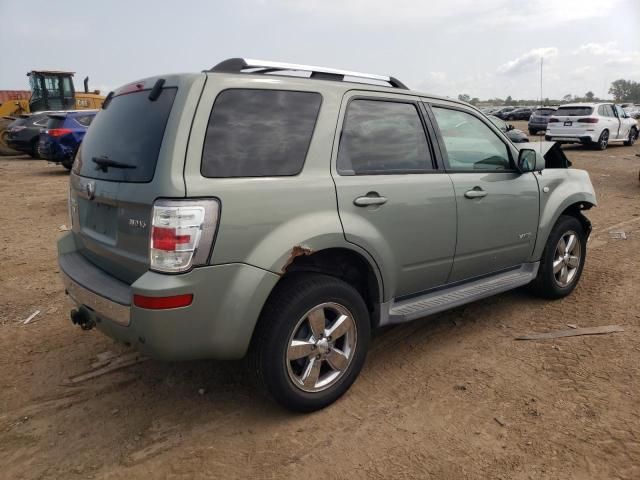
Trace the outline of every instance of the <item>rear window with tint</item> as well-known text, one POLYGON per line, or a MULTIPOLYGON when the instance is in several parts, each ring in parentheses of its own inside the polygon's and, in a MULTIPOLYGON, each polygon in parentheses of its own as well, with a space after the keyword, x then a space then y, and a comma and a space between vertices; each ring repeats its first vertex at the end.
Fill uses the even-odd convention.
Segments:
POLYGON ((65 116, 60 117, 56 116, 57 117, 49 117, 46 127, 48 129, 53 129, 62 128, 65 122, 66 118, 65 116))
POLYGON ((144 90, 113 97, 106 109, 101 110, 92 120, 91 127, 84 138, 79 154, 74 165, 74 172, 84 177, 123 182, 150 182, 153 177, 166 126, 178 88, 164 88, 159 97, 154 101, 149 100, 149 90, 144 90), (116 166, 109 166, 105 169, 99 169, 94 159, 101 161, 108 161, 125 165, 129 168, 120 168, 116 166))
POLYGON ((553 114, 556 110, 554 109, 539 109, 535 111, 534 114, 540 116, 549 116, 553 114))
POLYGON ((588 107, 559 107, 554 115, 561 116, 588 116, 592 114, 594 108, 588 107))
POLYGON ((320 93, 288 91, 248 89, 232 89, 221 92, 217 97, 209 119, 202 158, 201 171, 203 176, 213 178, 277 176, 287 176, 299 174, 303 166, 321 104, 321 97, 320 93))
POLYGON ((87 116, 83 116, 75 117, 75 121, 79 123, 81 125, 85 127, 88 127, 92 122, 95 116, 96 115, 85 115, 87 116))

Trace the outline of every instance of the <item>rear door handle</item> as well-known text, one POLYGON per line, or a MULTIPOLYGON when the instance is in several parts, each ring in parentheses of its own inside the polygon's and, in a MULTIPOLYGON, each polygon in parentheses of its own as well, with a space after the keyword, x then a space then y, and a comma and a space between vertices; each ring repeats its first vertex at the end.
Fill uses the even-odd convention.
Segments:
POLYGON ((387 198, 379 195, 375 192, 370 192, 365 196, 361 196, 354 199, 354 205, 361 207, 380 205, 387 203, 387 198))
POLYGON ((481 198, 486 196, 487 194, 488 193, 481 188, 479 187, 474 187, 474 189, 468 191, 464 194, 466 198, 472 199, 475 198, 481 198))

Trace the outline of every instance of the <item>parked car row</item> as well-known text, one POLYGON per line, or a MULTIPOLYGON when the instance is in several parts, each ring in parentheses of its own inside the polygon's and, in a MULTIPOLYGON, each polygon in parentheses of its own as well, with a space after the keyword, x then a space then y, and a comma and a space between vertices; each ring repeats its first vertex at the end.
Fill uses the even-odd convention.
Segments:
POLYGON ((88 128, 96 114, 98 110, 79 110, 77 111, 56 111, 42 112, 31 115, 24 115, 12 122, 7 129, 8 135, 7 143, 11 148, 29 155, 33 158, 39 158, 58 163, 70 170, 76 153, 88 128))

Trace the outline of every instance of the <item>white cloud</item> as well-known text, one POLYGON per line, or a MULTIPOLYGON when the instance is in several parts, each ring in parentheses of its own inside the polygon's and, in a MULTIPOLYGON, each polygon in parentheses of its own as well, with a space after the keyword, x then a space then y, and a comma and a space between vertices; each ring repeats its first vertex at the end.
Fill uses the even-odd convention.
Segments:
POLYGON ((609 42, 604 44, 596 43, 589 43, 582 45, 572 53, 575 55, 586 54, 598 56, 605 55, 616 55, 620 53, 620 51, 617 47, 617 42, 609 42))
POLYGON ((497 73, 501 75, 515 75, 535 70, 535 69, 540 63, 540 58, 549 59, 557 56, 559 52, 556 47, 547 47, 543 48, 533 49, 517 58, 500 65, 497 70, 497 73))

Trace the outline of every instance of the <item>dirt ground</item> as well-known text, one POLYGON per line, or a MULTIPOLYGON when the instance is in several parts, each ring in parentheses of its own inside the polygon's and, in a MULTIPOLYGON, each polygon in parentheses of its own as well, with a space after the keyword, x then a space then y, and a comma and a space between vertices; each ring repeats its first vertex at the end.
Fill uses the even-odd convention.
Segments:
POLYGON ((88 370, 99 354, 127 352, 97 331, 85 332, 71 324, 58 273, 55 242, 67 222, 67 172, 61 167, 22 157, 0 158, 0 249, 0 479, 158 479, 263 478, 284 479, 395 478, 463 479, 470 478, 531 479, 640 479, 640 188, 640 144, 634 147, 612 146, 603 153, 572 146, 564 148, 574 167, 589 170, 600 205, 588 213, 594 225, 585 271, 577 290, 568 298, 554 302, 538 300, 525 291, 510 292, 425 319, 377 333, 364 370, 352 389, 333 406, 310 415, 291 415, 264 397, 245 374, 242 363, 195 362, 179 363, 144 362, 71 386, 63 385, 66 378, 88 370), (537 341, 514 341, 519 334, 569 328, 567 324, 586 326, 617 324, 625 327, 623 333, 537 341), (36 309, 41 312, 29 324, 22 324, 36 309))

